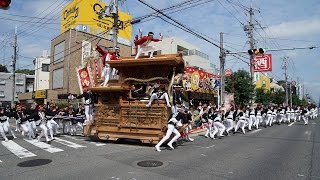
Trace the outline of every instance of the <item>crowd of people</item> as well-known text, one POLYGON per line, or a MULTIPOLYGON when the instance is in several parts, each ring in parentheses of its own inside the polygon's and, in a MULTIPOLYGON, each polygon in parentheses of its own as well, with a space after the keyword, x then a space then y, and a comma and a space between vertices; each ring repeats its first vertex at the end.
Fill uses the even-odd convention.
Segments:
POLYGON ((28 136, 29 139, 35 139, 37 138, 40 142, 42 137, 45 137, 45 141, 49 142, 55 139, 54 136, 58 133, 58 128, 66 127, 66 132, 74 136, 78 129, 82 130, 85 117, 85 105, 80 105, 77 109, 72 105, 60 108, 52 103, 47 106, 42 104, 35 104, 28 108, 24 105, 20 104, 17 104, 10 108, 10 107, 5 108, 0 106, 0 131, 1 135, 5 141, 8 141, 6 134, 10 133, 15 139, 16 136, 10 125, 9 120, 15 120, 15 132, 19 133, 21 132, 23 136, 28 136))
POLYGON ((177 107, 178 111, 177 112, 173 112, 168 121, 168 126, 166 134, 155 147, 158 152, 162 151, 159 147, 171 137, 173 132, 175 134, 171 140, 166 144, 172 149, 174 150, 173 143, 180 139, 184 139, 188 141, 193 141, 194 139, 190 138, 189 135, 192 130, 196 128, 206 129, 204 137, 213 139, 217 138, 221 138, 225 136, 230 136, 231 133, 235 134, 240 132, 246 135, 246 131, 251 131, 254 129, 258 129, 262 126, 266 128, 278 124, 288 123, 299 121, 303 121, 305 125, 308 125, 309 120, 317 118, 319 113, 318 109, 315 105, 301 106, 295 106, 291 107, 287 106, 267 106, 259 105, 243 107, 235 107, 233 106, 229 108, 223 107, 219 108, 215 105, 204 103, 205 104, 199 103, 198 107, 189 109, 181 105, 177 107))

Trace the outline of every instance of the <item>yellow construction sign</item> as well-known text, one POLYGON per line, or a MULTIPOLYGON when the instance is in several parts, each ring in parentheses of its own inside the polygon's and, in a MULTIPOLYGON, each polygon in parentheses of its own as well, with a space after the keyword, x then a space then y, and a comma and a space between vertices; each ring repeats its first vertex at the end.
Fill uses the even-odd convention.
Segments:
MULTIPOLYGON (((80 31, 85 32, 103 37, 108 38, 109 34, 107 31, 112 28, 113 24, 113 19, 109 17, 105 17, 99 20, 97 13, 107 5, 99 0, 74 0, 64 8, 61 13, 61 34, 71 28, 75 28, 80 31)), ((132 26, 131 24, 132 16, 122 11, 119 11, 119 17, 118 26, 119 30, 118 35, 118 42, 128 45, 130 45, 130 41, 132 37, 132 26)))

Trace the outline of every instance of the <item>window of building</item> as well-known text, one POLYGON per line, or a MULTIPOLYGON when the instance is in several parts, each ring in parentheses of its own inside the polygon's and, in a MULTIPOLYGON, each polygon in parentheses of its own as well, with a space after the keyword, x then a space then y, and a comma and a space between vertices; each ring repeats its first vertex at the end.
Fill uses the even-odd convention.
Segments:
POLYGON ((0 91, 0 98, 6 97, 5 96, 4 91, 0 91))
POLYGON ((16 85, 24 85, 23 79, 16 79, 16 85))
POLYGON ((59 68, 61 69, 54 70, 52 74, 52 87, 53 89, 62 88, 63 86, 63 68, 59 68))
POLYGON ((44 64, 43 62, 42 67, 42 71, 45 72, 49 72, 49 65, 51 64, 44 64))
POLYGON ((5 79, 0 79, 0 85, 5 85, 5 79))
POLYGON ((54 50, 53 54, 54 52, 53 58, 54 64, 61 62, 64 60, 64 55, 65 55, 64 51, 65 47, 65 41, 64 41, 60 43, 56 45, 55 45, 54 50))

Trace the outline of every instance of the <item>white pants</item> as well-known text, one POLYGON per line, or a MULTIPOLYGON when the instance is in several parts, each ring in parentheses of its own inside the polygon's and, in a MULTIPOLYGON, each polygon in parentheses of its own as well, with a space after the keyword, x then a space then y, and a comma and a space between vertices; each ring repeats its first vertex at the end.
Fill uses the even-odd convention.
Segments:
POLYGON ((308 123, 308 116, 304 116, 306 115, 302 116, 303 121, 304 120, 306 126, 308 123))
POLYGON ((47 125, 46 123, 48 130, 49 128, 49 131, 51 139, 53 139, 53 127, 55 130, 55 132, 57 132, 58 124, 52 119, 48 120, 47 121, 47 125))
POLYGON ((234 128, 234 124, 232 119, 226 119, 225 123, 226 131, 229 135, 229 131, 233 129, 234 128))
POLYGON ((249 123, 248 128, 250 131, 252 129, 252 125, 255 126, 256 124, 256 119, 255 115, 250 115, 249 118, 250 119, 248 123, 249 123), (251 126, 250 124, 251 122, 251 126))
POLYGON ((159 98, 158 97, 156 93, 153 93, 150 98, 148 105, 148 106, 152 106, 151 105, 154 99, 164 99, 166 100, 167 106, 170 106, 170 103, 169 98, 167 93, 163 93, 159 98))
POLYGON ((215 138, 213 137, 211 137, 211 133, 213 128, 213 120, 209 119, 208 120, 208 125, 207 130, 205 134, 205 137, 209 137, 209 134, 211 138, 215 138))
POLYGON ((155 46, 143 46, 139 45, 138 47, 138 51, 136 55, 135 59, 138 59, 141 54, 141 53, 150 52, 151 52, 150 57, 151 59, 153 56, 153 54, 156 49, 155 50, 155 46))
POLYGON ((90 121, 93 119, 92 115, 93 111, 93 107, 90 103, 90 105, 85 105, 84 108, 85 106, 85 111, 86 121, 90 121))
POLYGON ((262 122, 262 116, 261 115, 257 115, 256 120, 256 126, 257 130, 259 127, 259 123, 262 122))
POLYGON ((8 130, 15 139, 16 137, 13 131, 10 126, 8 119, 5 123, 6 127, 7 125, 8 130))
POLYGON ((175 141, 181 136, 179 132, 175 127, 174 125, 170 124, 168 124, 168 128, 166 134, 160 141, 156 146, 156 147, 160 147, 164 142, 170 138, 172 133, 176 134, 175 135, 168 144, 168 145, 172 146, 172 143, 175 141))
POLYGON ((30 139, 32 138, 30 137, 35 138, 35 134, 34 134, 36 129, 36 125, 35 121, 30 121, 28 126, 29 130, 29 139, 30 139))
POLYGON ((46 123, 41 123, 39 127, 40 127, 41 131, 40 135, 38 137, 39 142, 41 138, 43 135, 44 135, 46 139, 47 143, 49 140, 48 135, 47 130, 48 132, 48 129, 45 124, 46 123))
POLYGON ((19 131, 20 132, 21 125, 20 124, 18 120, 14 120, 16 121, 16 127, 15 131, 19 131))
POLYGON ((8 139, 5 134, 6 133, 8 132, 8 128, 5 122, 1 123, 0 124, 0 132, 2 136, 5 140, 6 141, 8 141, 8 139))
POLYGON ((244 135, 245 133, 245 129, 244 129, 246 121, 242 119, 238 120, 238 121, 235 128, 235 132, 238 131, 238 130, 240 127, 242 131, 244 135))
POLYGON ((286 120, 289 124, 291 120, 290 119, 290 114, 288 112, 286 115, 286 120))
POLYGON ((213 123, 214 129, 211 135, 210 135, 213 139, 215 135, 219 132, 219 136, 223 136, 223 132, 224 132, 226 128, 225 127, 221 122, 217 121, 213 123))
POLYGON ((111 69, 109 66, 105 66, 102 71, 101 76, 105 77, 104 78, 104 82, 100 85, 103 86, 107 86, 109 79, 110 79, 111 69))
MULTIPOLYGON (((21 126, 23 133, 24 134, 30 133, 29 132, 30 126, 29 128, 30 124, 28 121, 26 121, 22 123, 21 126)), ((31 136, 30 134, 29 138, 31 136)))

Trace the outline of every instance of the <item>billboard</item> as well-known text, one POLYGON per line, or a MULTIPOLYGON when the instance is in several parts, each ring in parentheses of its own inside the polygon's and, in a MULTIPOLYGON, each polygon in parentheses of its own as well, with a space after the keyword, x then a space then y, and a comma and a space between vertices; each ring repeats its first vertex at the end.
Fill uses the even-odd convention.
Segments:
MULTIPOLYGON (((64 8, 62 9, 61 16, 61 33, 63 33, 69 29, 74 28, 80 31, 85 32, 92 34, 97 35, 104 38, 110 39, 112 37, 106 31, 112 28, 113 24, 113 19, 109 17, 104 17, 106 18, 99 19, 96 13, 108 5, 98 0, 92 0, 88 1, 80 0, 74 0, 64 8)), ((119 11, 119 17, 118 26, 119 30, 118 35, 118 42, 126 45, 130 45, 130 41, 132 37, 132 26, 131 24, 132 16, 122 11, 119 11)))
POLYGON ((272 58, 271 54, 265 54, 263 55, 255 56, 253 67, 253 71, 256 72, 267 72, 272 71, 272 58))

